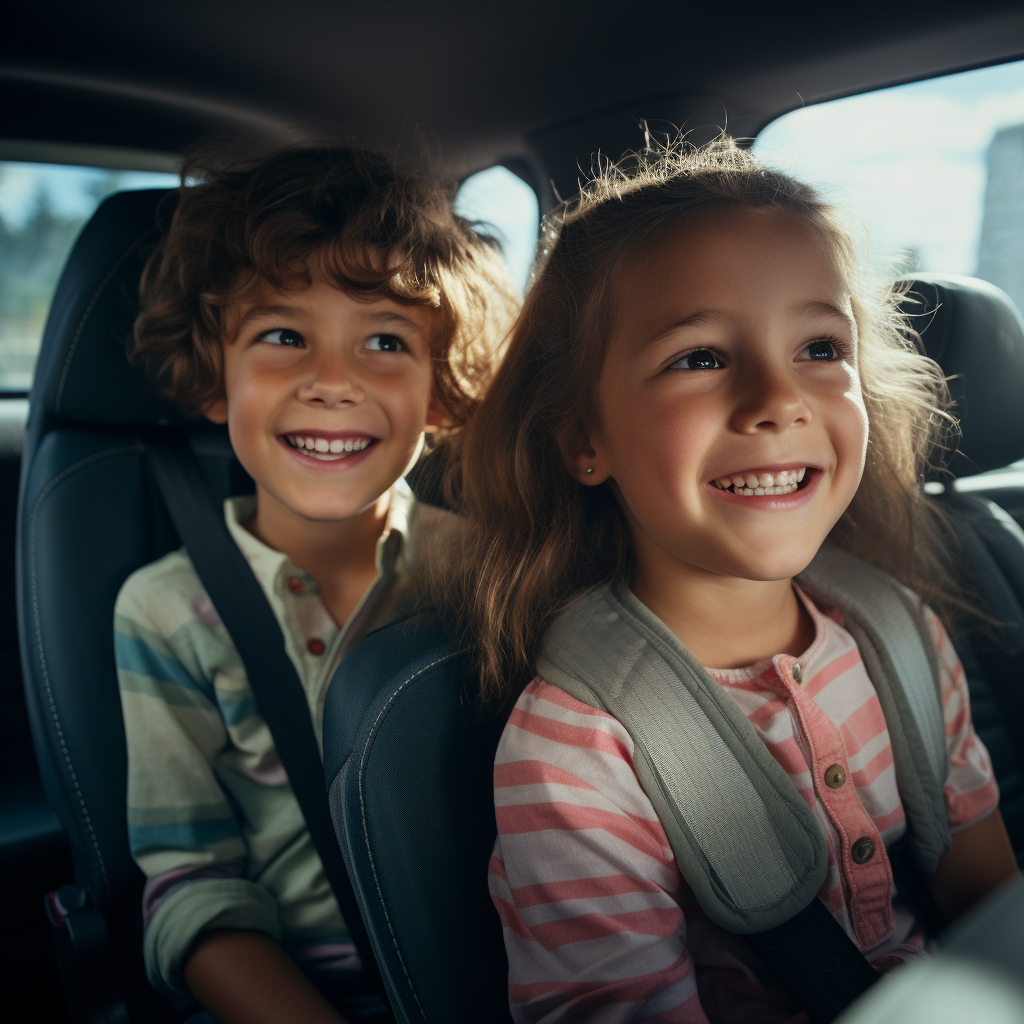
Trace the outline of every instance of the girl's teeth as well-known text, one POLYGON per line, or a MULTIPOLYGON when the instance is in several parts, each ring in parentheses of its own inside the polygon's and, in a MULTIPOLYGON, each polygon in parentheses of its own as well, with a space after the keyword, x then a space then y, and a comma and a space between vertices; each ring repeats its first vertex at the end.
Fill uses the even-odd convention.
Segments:
POLYGON ((804 480, 806 473, 806 467, 799 470, 785 470, 774 474, 764 473, 758 476, 751 473, 744 476, 739 475, 714 479, 713 483, 721 489, 745 496, 782 495, 794 492, 800 482, 804 480))
POLYGON ((335 439, 330 442, 330 451, 333 453, 339 453, 345 450, 345 442, 339 439, 335 439))

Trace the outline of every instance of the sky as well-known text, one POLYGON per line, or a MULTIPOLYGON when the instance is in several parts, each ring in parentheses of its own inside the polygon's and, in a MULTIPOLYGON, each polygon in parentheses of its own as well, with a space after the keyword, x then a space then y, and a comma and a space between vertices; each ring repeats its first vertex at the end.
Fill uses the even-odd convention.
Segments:
POLYGON ((911 247, 919 252, 922 271, 969 275, 975 273, 986 180, 986 152, 996 130, 1024 122, 1024 60, 824 103, 791 112, 767 126, 753 147, 759 158, 823 189, 828 197, 850 211, 856 226, 868 230, 873 255, 882 262, 911 247))
MULTIPOLYGON (((55 211, 62 216, 81 218, 91 215, 98 203, 97 197, 89 191, 89 185, 105 180, 111 172, 98 168, 15 162, 0 162, 0 215, 13 228, 20 227, 31 211, 37 195, 42 191, 47 195, 55 211)), ((173 187, 179 183, 176 175, 142 171, 116 171, 117 186, 120 190, 173 187)))
POLYGON ((490 226, 500 242, 512 277, 520 289, 524 287, 535 252, 539 226, 539 209, 537 197, 531 186, 506 168, 495 166, 470 176, 464 181, 458 192, 455 205, 456 212, 470 220, 481 221, 490 226))

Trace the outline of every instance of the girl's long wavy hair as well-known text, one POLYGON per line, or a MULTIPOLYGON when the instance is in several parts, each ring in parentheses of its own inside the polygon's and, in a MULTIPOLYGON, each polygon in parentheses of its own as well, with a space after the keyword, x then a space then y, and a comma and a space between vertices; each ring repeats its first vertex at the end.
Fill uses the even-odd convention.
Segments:
POLYGON ((680 141, 648 148, 617 165, 608 165, 544 228, 533 283, 504 360, 484 400, 455 446, 447 484, 449 501, 463 513, 462 533, 438 568, 434 598, 452 614, 479 656, 482 704, 491 706, 516 693, 532 674, 539 643, 555 615, 586 588, 631 574, 633 546, 625 520, 608 486, 584 487, 567 472, 557 439, 595 424, 597 385, 614 311, 614 279, 631 252, 654 233, 712 206, 789 210, 806 218, 821 232, 849 283, 859 335, 860 376, 869 418, 869 446, 864 476, 853 501, 829 535, 832 542, 883 568, 941 610, 952 578, 944 555, 953 541, 939 513, 923 497, 922 479, 955 423, 946 411, 948 394, 941 369, 917 350, 915 336, 898 310, 899 289, 874 285, 859 269, 853 240, 832 208, 812 188, 762 165, 727 137, 699 149, 680 141))

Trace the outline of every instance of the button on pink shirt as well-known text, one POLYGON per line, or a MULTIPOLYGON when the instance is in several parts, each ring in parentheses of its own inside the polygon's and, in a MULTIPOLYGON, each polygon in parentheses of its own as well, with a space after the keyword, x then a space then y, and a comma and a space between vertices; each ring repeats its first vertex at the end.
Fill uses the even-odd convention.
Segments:
MULTIPOLYGON (((498 834, 490 869, 491 894, 503 921, 510 964, 510 1002, 516 1022, 555 1022, 573 1007, 572 1019, 617 1022, 772 1022, 803 1018, 742 940, 707 919, 680 874, 667 838, 634 772, 632 739, 615 719, 538 678, 526 688, 510 717, 496 755, 494 779, 498 834), (593 1018, 577 1011, 593 1005, 593 1018)), ((739 670, 711 670, 711 675, 738 704, 811 807, 825 837, 829 855, 828 873, 819 896, 872 962, 884 968, 921 950, 926 935, 895 895, 887 849, 905 833, 906 823, 896 786, 891 745, 881 708, 855 643, 838 619, 820 610, 797 588, 815 624, 815 640, 799 659, 783 654, 739 670), (824 782, 827 768, 841 766, 846 782, 834 789, 824 782), (872 855, 857 864, 852 851, 872 842, 872 855)), ((974 823, 997 806, 998 794, 987 752, 973 731, 962 667, 937 617, 924 611, 938 654, 950 766, 944 789, 948 819, 954 831, 974 823)))

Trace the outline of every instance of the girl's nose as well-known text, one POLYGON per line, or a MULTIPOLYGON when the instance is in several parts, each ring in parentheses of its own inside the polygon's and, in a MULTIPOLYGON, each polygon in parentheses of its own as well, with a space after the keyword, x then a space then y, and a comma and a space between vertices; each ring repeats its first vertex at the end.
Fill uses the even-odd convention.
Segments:
POLYGON ((301 384, 298 391, 298 398, 305 403, 330 408, 359 405, 365 400, 365 392, 345 360, 336 358, 320 358, 314 366, 312 375, 301 384))
POLYGON ((786 375, 762 367, 750 373, 744 382, 741 396, 732 418, 733 428, 742 433, 756 433, 760 432, 781 433, 795 426, 807 425, 812 419, 811 409, 801 391, 786 375))

